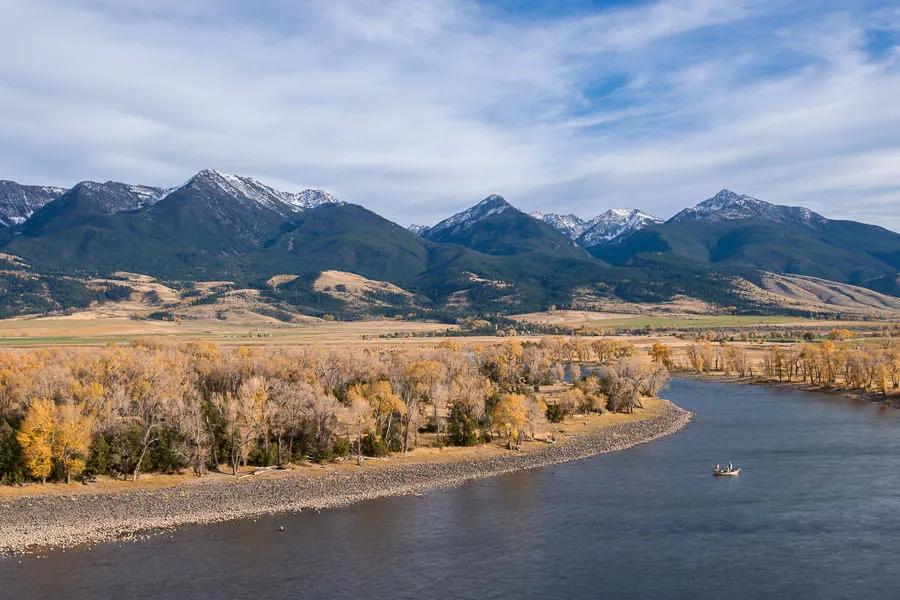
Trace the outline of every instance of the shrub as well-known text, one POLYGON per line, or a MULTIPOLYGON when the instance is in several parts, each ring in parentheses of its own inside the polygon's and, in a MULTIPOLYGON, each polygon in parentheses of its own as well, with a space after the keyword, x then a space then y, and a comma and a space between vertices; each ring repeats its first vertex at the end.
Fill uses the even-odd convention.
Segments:
POLYGON ((130 299, 134 290, 130 286, 118 284, 112 284, 104 290, 103 294, 106 299, 112 301, 121 301, 130 299))
POLYGON ((171 311, 155 311, 147 315, 148 319, 152 320, 175 321, 175 314, 171 311))
POLYGON ((15 431, 5 420, 0 423, 0 483, 7 484, 19 483, 25 480, 26 471, 25 464, 20 445, 16 439, 15 431))
POLYGON ((157 291, 152 289, 143 293, 142 300, 146 303, 154 305, 158 305, 162 303, 162 299, 157 291))
POLYGON ((567 414, 564 407, 558 404, 548 404, 546 414, 548 421, 553 423, 557 423, 563 421, 567 414))
POLYGON ((338 437, 334 439, 332 446, 332 452, 335 457, 340 457, 345 458, 349 456, 350 452, 350 441, 346 438, 342 437, 338 437))
POLYGON ((378 436, 370 433, 362 438, 362 453, 367 456, 374 457, 383 457, 389 455, 389 449, 387 444, 378 436))
POLYGON ((480 431, 480 425, 477 420, 470 415, 457 403, 452 404, 448 424, 448 441, 451 445, 462 446, 473 446, 478 444, 481 438, 480 431))
POLYGON ((106 437, 101 435, 94 438, 90 446, 86 466, 86 472, 93 474, 110 474, 110 463, 112 450, 106 437))

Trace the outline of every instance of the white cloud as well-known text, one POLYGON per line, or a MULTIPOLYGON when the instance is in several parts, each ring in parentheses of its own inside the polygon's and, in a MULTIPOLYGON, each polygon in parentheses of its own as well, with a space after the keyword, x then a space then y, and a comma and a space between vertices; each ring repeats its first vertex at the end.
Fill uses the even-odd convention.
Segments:
POLYGON ((896 53, 873 59, 864 52, 865 27, 890 26, 897 13, 832 11, 825 4, 788 12, 780 3, 662 0, 654 4, 551 19, 510 18, 490 8, 462 0, 288 3, 100 1, 78 3, 1 1, 0 72, 0 176, 28 182, 66 184, 85 178, 174 185, 207 166, 259 177, 284 188, 324 187, 400 222, 432 222, 495 191, 525 208, 593 214, 612 205, 634 205, 665 216, 727 187, 775 201, 805 204, 830 216, 861 218, 899 229, 900 171, 891 168, 900 149, 900 81, 896 53))

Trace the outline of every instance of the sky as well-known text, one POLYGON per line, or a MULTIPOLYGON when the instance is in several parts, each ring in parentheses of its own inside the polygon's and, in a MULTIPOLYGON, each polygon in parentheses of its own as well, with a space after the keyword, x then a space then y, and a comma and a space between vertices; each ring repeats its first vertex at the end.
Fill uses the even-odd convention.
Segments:
POLYGON ((861 220, 900 231, 900 5, 887 1, 662 0, 649 2, 412 0, 346 1, 79 0, 0 0, 0 179, 68 186, 88 178, 175 187, 204 167, 250 176, 282 190, 323 188, 403 224, 431 224, 496 192, 521 209, 593 216, 611 207, 635 207, 665 218, 726 188, 776 203, 807 206, 829 217, 861 220))

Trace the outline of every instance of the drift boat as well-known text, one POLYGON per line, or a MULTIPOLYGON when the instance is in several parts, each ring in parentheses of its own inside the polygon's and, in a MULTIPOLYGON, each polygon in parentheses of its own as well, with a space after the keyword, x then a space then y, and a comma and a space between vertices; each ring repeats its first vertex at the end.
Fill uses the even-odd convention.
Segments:
POLYGON ((732 465, 721 467, 717 464, 714 468, 713 473, 714 476, 737 476, 740 472, 740 467, 736 467, 732 465))

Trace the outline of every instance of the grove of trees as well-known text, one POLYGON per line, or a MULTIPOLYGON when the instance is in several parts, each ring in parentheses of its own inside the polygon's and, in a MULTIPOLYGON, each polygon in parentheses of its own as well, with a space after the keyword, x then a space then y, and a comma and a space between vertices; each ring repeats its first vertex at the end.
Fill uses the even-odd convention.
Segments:
POLYGON ((671 366, 697 372, 716 372, 743 377, 758 377, 785 382, 800 382, 816 385, 850 388, 879 393, 884 397, 900 392, 900 340, 892 339, 859 344, 849 339, 852 334, 847 330, 835 329, 824 340, 789 344, 771 344, 762 348, 750 348, 724 342, 715 343, 705 340, 699 340, 688 345, 683 351, 681 361, 675 360, 673 350, 661 344, 655 345, 650 353, 653 361, 669 360, 671 366))
POLYGON ((641 395, 655 395, 666 378, 665 364, 638 362, 632 346, 613 339, 544 338, 540 343, 524 343, 512 338, 500 343, 465 348, 449 341, 430 349, 410 350, 368 348, 331 350, 322 348, 226 347, 206 342, 171 344, 141 341, 95 349, 48 349, 0 352, 0 480, 6 483, 70 479, 99 474, 136 480, 147 471, 170 473, 186 469, 201 477, 211 469, 237 472, 246 466, 270 466, 305 460, 322 462, 350 456, 361 464, 364 457, 411 451, 426 433, 435 445, 473 445, 501 438, 511 448, 532 437, 549 420, 559 420, 572 413, 609 410, 627 412, 641 406, 641 395), (563 381, 571 377, 565 391, 549 404, 538 388, 563 381), (583 377, 569 363, 598 361, 600 370, 583 377))

